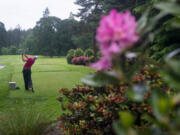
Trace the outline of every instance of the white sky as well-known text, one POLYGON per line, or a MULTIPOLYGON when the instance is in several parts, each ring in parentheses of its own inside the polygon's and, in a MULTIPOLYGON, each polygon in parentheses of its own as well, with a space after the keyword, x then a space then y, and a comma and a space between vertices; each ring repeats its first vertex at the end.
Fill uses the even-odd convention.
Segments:
POLYGON ((33 28, 38 20, 41 18, 46 7, 48 7, 50 11, 50 15, 60 17, 58 18, 64 19, 69 17, 70 12, 77 13, 79 7, 78 6, 74 4, 75 0, 0 0, 0 21, 4 23, 6 28, 7 29, 14 28, 19 24, 23 30, 24 29, 33 28))

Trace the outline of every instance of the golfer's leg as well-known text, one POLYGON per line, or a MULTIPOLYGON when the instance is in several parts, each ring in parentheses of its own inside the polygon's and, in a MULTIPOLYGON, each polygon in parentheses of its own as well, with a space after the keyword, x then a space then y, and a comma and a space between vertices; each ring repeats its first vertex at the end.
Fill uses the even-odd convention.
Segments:
POLYGON ((29 84, 28 83, 29 89, 30 87, 33 93, 34 91, 32 82, 31 75, 31 69, 29 72, 28 82, 29 84))
POLYGON ((28 74, 26 69, 23 69, 23 75, 24 79, 25 89, 28 90, 28 74))
POLYGON ((31 73, 31 69, 30 72, 29 80, 31 88, 32 88, 32 82, 31 73))
POLYGON ((31 72, 28 68, 28 77, 27 75, 28 81, 28 89, 31 88, 31 81, 30 83, 31 79, 31 72))

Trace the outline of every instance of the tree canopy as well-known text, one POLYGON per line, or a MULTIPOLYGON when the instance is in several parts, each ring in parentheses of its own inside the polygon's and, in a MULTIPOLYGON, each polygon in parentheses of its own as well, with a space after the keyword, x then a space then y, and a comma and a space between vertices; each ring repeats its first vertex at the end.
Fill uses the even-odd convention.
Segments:
MULTIPOLYGON (((153 4, 162 0, 148 0, 150 1, 142 0, 88 0, 75 0, 75 4, 76 4, 80 7, 78 13, 74 15, 71 11, 69 18, 63 20, 57 17, 50 15, 50 11, 48 7, 43 11, 42 16, 37 22, 34 28, 27 30, 22 30, 19 25, 14 29, 6 30, 3 23, 0 21, 0 50, 4 49, 5 50, 11 46, 16 46, 17 52, 24 51, 31 54, 37 54, 49 56, 65 56, 70 49, 80 48, 84 50, 90 48, 94 49, 94 55, 96 55, 97 49, 97 43, 95 37, 96 33, 96 29, 103 14, 107 14, 111 9, 115 9, 121 12, 129 10, 135 15, 137 19, 145 13, 148 8, 149 12, 148 13, 150 17, 156 15, 159 11, 153 8, 153 4), (79 17, 78 22, 75 18, 79 17)), ((168 25, 168 21, 174 17, 170 16, 162 20, 159 21, 159 26, 162 28, 157 33, 154 39, 150 45, 149 43, 150 54, 153 58, 158 59, 171 50, 177 48, 179 40, 179 38, 173 35, 175 33, 179 33, 179 30, 175 29, 168 25)))

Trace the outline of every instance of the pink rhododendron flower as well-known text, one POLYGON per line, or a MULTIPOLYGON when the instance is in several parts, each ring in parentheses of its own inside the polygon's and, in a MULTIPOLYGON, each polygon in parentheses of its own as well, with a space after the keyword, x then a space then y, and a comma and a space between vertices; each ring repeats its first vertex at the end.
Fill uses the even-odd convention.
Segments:
POLYGON ((108 56, 109 57, 113 55, 114 54, 118 53, 122 50, 122 46, 119 46, 117 43, 113 42, 109 45, 110 44, 105 44, 100 46, 100 49, 103 55, 104 56, 108 56))
POLYGON ((96 70, 100 70, 109 69, 107 68, 111 67, 112 64, 110 60, 109 61, 109 57, 101 57, 101 59, 97 62, 92 64, 91 67, 98 69, 96 70))
POLYGON ((137 31, 136 33, 137 24, 135 20, 135 17, 131 15, 129 11, 127 11, 124 13, 119 13, 115 10, 111 10, 110 14, 107 16, 103 16, 100 22, 100 26, 97 30, 97 35, 96 37, 97 41, 101 43, 102 44, 110 42, 119 42, 128 46, 137 41, 138 40, 137 31))
POLYGON ((111 10, 109 15, 105 16, 102 17, 99 28, 97 30, 96 40, 100 43, 100 50, 102 54, 102 57, 100 61, 91 66, 99 70, 107 69, 112 65, 111 60, 112 56, 115 54, 120 53, 123 49, 127 47, 131 47, 134 43, 138 41, 139 38, 136 31, 137 27, 137 23, 134 16, 133 17, 129 11, 127 11, 124 13, 119 13, 115 10, 111 10), (107 63, 109 64, 104 64, 107 63))

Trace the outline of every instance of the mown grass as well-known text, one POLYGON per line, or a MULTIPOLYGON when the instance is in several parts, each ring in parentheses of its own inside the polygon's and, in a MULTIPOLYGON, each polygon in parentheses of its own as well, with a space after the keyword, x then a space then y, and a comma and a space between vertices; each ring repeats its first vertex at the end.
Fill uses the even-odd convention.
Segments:
POLYGON ((58 90, 61 88, 71 88, 76 85, 81 83, 81 78, 89 73, 95 71, 92 69, 87 67, 79 66, 68 65, 65 58, 52 58, 40 57, 32 67, 32 77, 35 93, 27 92, 24 89, 24 83, 22 73, 23 63, 21 60, 21 56, 0 56, 0 64, 6 65, 4 69, 0 69, 0 112, 5 113, 11 109, 15 108, 17 106, 25 108, 36 108, 37 112, 41 113, 41 112, 49 114, 53 114, 51 118, 53 120, 63 112, 60 107, 60 103, 56 100, 59 95, 58 90), (8 81, 15 81, 20 90, 14 90, 8 91, 8 81))

